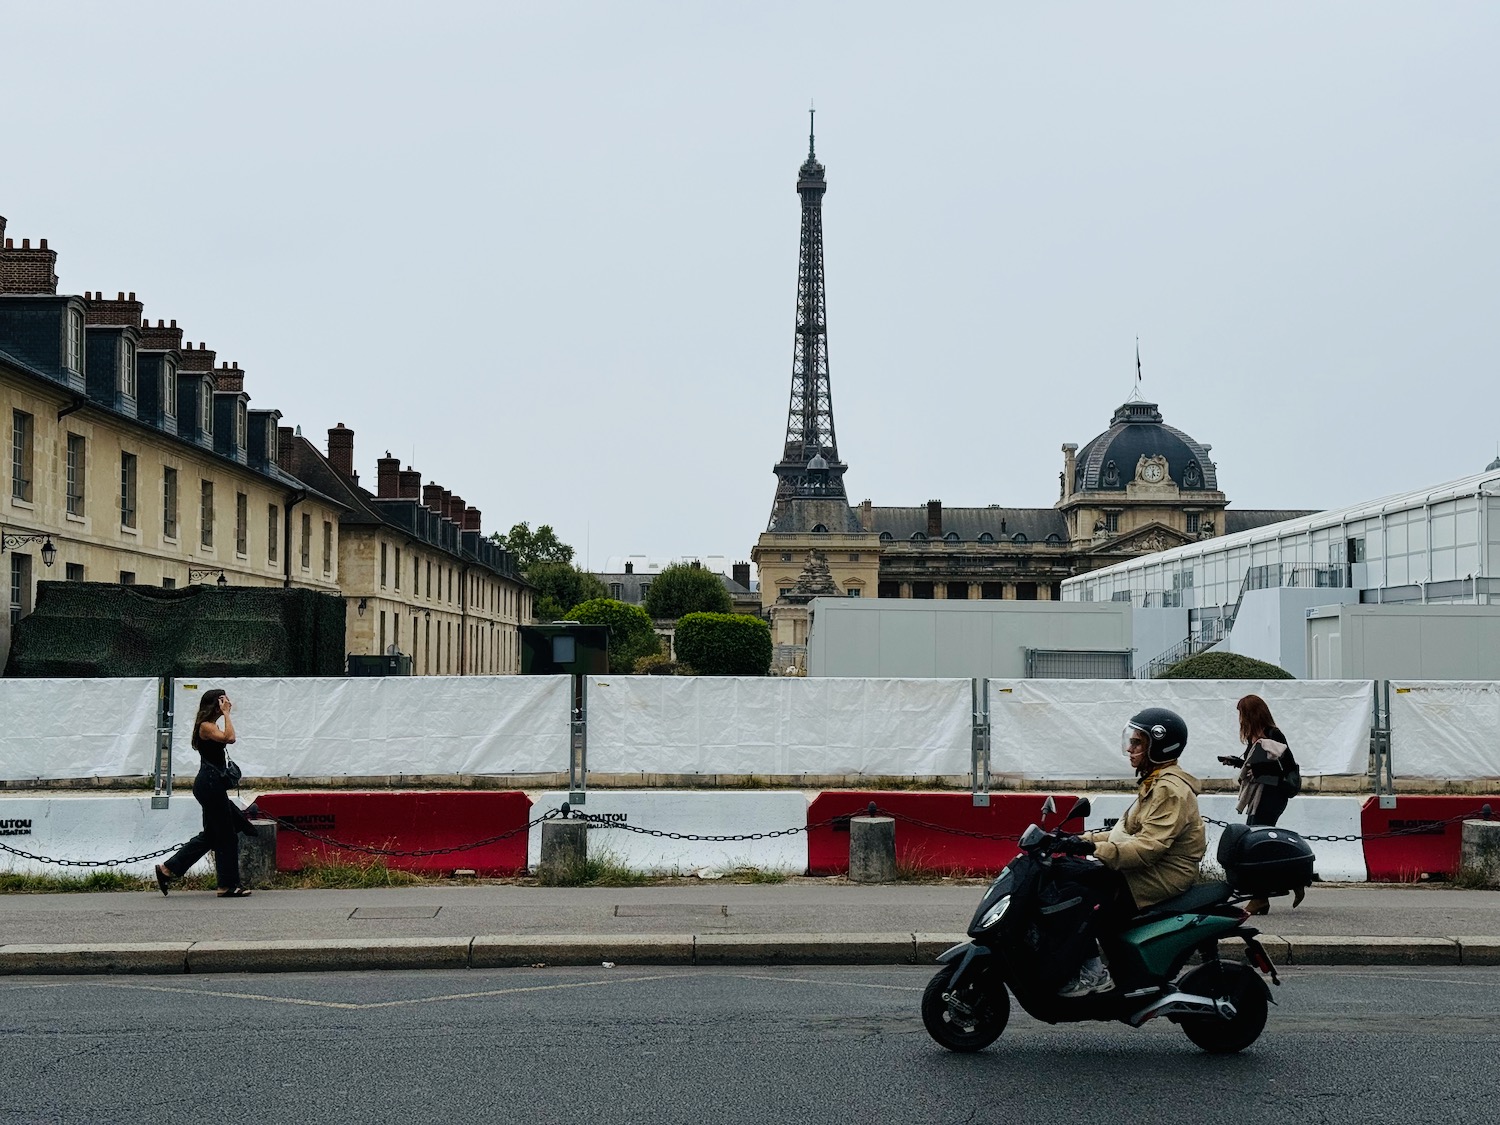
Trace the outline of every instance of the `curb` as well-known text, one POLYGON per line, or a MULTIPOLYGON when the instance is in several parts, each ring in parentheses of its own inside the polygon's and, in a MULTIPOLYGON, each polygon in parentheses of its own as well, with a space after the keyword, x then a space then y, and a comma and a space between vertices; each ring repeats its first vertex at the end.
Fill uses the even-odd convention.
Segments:
MULTIPOLYGON (((63 944, 13 944, 0 946, 0 976, 43 975, 264 973, 584 966, 605 963, 640 966, 793 965, 856 966, 929 964, 942 950, 968 939, 962 934, 872 933, 868 934, 481 936, 439 939, 412 938, 118 943, 111 945, 63 944)), ((1275 962, 1288 966, 1500 966, 1500 936, 1427 938, 1298 936, 1261 935, 1260 941, 1275 962)))

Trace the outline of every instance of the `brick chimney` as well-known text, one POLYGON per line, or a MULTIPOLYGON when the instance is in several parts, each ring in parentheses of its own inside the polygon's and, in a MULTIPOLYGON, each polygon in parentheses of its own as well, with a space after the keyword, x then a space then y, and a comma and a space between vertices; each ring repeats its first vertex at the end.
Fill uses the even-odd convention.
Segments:
POLYGON ((400 463, 399 458, 393 458, 387 450, 385 457, 377 459, 377 498, 396 498, 399 492, 398 481, 400 469, 400 463))
POLYGON ((287 426, 278 426, 277 431, 277 464, 282 470, 295 475, 294 463, 295 459, 294 448, 295 428, 287 426))
POLYGON ((120 292, 115 300, 107 299, 102 292, 85 292, 85 324, 93 326, 134 326, 142 324, 143 304, 136 300, 136 294, 120 292))
POLYGON ((357 479, 354 469, 354 432, 341 422, 334 427, 328 430, 327 458, 332 468, 341 475, 351 480, 357 479))
POLYGON ((859 515, 858 517, 861 529, 867 532, 874 530, 873 525, 873 519, 872 500, 866 499, 859 504, 859 515))
POLYGON ((397 497, 404 500, 420 500, 421 482, 421 476, 420 472, 409 467, 398 472, 397 497))
POLYGON ((633 562, 627 560, 624 565, 624 574, 633 574, 633 562))
POLYGON ((927 505, 927 534, 929 539, 940 539, 943 534, 943 521, 942 502, 938 500, 928 500, 927 505))
POLYGON ((239 393, 243 391, 243 374, 236 361, 233 365, 226 363, 221 364, 216 373, 216 387, 219 392, 239 393))
POLYGON ((732 580, 739 585, 748 590, 750 587, 750 564, 747 562, 735 562, 732 567, 732 580))
POLYGON ((442 487, 434 482, 423 485, 422 496, 422 503, 427 508, 440 516, 444 513, 442 487))
MULTIPOLYGON (((55 270, 57 253, 48 249, 47 240, 41 239, 37 248, 32 249, 30 239, 23 239, 20 248, 15 247, 13 238, 4 238, 0 252, 0 292, 26 294, 56 294, 58 281, 55 270)), ((0 222, 0 235, 3 235, 3 222, 0 222)))
POLYGON ((182 331, 173 319, 169 325, 159 319, 155 327, 151 326, 148 320, 143 319, 140 332, 140 348, 147 351, 168 350, 176 350, 181 351, 183 346, 182 331))
POLYGON ((481 531, 481 510, 470 506, 464 509, 462 530, 477 532, 481 531))
POLYGON ((182 361, 181 370, 185 373, 213 372, 216 352, 206 348, 206 344, 200 343, 195 346, 189 341, 182 350, 182 361))
POLYGON ((462 498, 445 492, 445 517, 451 522, 460 527, 463 527, 463 516, 466 506, 462 498))

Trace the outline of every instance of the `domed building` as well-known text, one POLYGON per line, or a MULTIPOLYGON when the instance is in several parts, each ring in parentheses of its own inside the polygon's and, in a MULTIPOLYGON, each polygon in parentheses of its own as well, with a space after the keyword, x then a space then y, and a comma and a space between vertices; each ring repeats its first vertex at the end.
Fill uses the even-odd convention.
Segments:
POLYGON ((1157 404, 1137 399, 1126 402, 1115 411, 1108 429, 1080 447, 1072 443, 1063 444, 1064 461, 1058 510, 1064 514, 1068 539, 1075 543, 1109 544, 1112 552, 1156 551, 1221 532, 1227 499, 1218 486, 1216 467, 1209 455, 1212 447, 1165 423, 1157 404))

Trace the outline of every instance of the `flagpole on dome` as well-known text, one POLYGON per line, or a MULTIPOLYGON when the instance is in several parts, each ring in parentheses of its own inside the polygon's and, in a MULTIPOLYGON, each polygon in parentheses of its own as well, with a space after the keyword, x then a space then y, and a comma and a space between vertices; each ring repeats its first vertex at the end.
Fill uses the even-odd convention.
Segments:
POLYGON ((1139 346, 1139 338, 1137 335, 1136 340, 1136 376, 1135 385, 1129 401, 1143 401, 1142 388, 1142 373, 1139 346))

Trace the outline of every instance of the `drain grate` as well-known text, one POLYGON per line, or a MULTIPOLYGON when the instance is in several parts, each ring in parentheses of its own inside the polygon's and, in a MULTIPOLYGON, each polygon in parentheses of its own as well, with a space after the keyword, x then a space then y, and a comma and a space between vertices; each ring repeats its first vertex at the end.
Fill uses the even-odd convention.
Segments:
POLYGON ((349 915, 349 920, 390 920, 413 919, 431 919, 437 916, 442 907, 414 906, 374 906, 357 908, 349 915))
POLYGON ((728 917, 728 905, 683 904, 663 903, 617 905, 614 909, 614 916, 621 918, 662 918, 711 919, 728 917))

